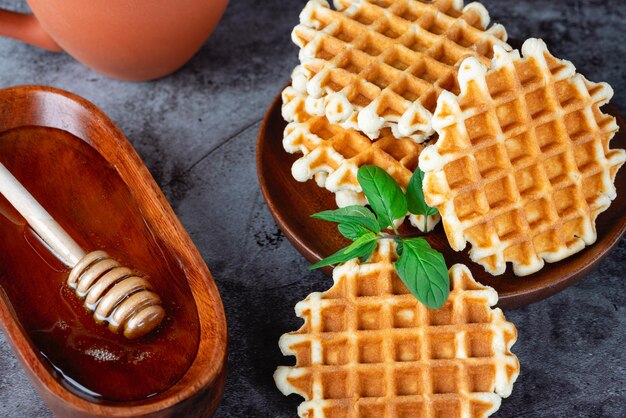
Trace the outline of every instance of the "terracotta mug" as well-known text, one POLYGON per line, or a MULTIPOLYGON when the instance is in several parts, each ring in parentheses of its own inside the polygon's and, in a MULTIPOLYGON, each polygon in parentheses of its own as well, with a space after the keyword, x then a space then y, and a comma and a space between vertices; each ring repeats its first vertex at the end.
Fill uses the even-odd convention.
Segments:
POLYGON ((64 50, 86 66, 113 78, 138 81, 159 78, 174 72, 187 62, 198 50, 210 35, 221 18, 229 0, 27 0, 34 15, 21 14, 0 9, 0 36, 6 36, 54 51, 64 50))

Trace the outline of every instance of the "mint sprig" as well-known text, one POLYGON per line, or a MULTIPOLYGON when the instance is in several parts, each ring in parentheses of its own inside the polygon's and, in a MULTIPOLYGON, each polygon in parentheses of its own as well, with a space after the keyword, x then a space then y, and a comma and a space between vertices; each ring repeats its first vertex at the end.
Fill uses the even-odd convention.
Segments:
POLYGON ((409 183, 405 194, 392 177, 381 168, 374 166, 362 166, 357 173, 357 178, 372 210, 359 206, 349 206, 344 208, 316 213, 311 217, 337 223, 339 232, 345 237, 351 240, 352 244, 311 266, 310 270, 348 261, 354 258, 368 259, 376 248, 378 239, 392 239, 396 241, 399 257, 395 264, 398 275, 413 295, 428 307, 434 309, 440 308, 446 302, 449 292, 449 279, 446 265, 443 255, 432 248, 424 238, 415 238, 399 235, 393 221, 405 216, 408 212, 426 217, 426 231, 428 217, 437 213, 436 209, 429 207, 425 202, 422 185, 424 173, 418 168, 414 173, 409 183), (384 232, 391 227, 394 234, 384 232))

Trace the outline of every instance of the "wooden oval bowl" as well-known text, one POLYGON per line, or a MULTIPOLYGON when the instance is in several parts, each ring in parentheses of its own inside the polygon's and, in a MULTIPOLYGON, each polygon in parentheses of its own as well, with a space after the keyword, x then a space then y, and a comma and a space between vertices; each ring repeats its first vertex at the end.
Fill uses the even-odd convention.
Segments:
MULTIPOLYGON (((0 292, 0 320, 10 342, 36 388, 54 413, 59 416, 84 417, 168 417, 172 416, 199 417, 212 416, 223 394, 227 352, 227 338, 226 321, 221 299, 211 274, 199 253, 140 158, 124 135, 101 110, 78 96, 52 88, 33 86, 24 86, 0 90, 0 135, 19 128, 32 127, 54 128, 71 134, 88 144, 111 166, 130 191, 145 223, 154 236, 154 241, 177 261, 182 275, 171 277, 170 285, 188 288, 188 297, 198 316, 198 348, 190 366, 177 382, 155 396, 137 401, 119 402, 92 400, 67 389, 54 375, 53 371, 40 354, 17 317, 5 292, 0 292)), ((171 346, 172 353, 176 353, 176 346, 171 346)))
MULTIPOLYGON (((282 147, 283 131, 286 125, 281 115, 281 94, 272 103, 260 128, 257 146, 257 172, 262 193, 275 220, 288 239, 305 258, 313 263, 332 254, 350 243, 337 232, 335 224, 310 218, 311 213, 337 208, 333 194, 317 186, 313 180, 303 183, 298 182, 291 176, 291 166, 300 155, 289 155, 282 147)), ((577 282, 592 270, 610 251, 619 241, 626 229, 626 199, 622 198, 626 190, 626 168, 618 172, 616 182, 619 198, 615 199, 609 209, 598 217, 596 224, 598 236, 597 243, 558 263, 546 263, 544 268, 533 275, 522 277, 514 276, 510 267, 503 275, 493 276, 469 258, 468 251, 456 252, 450 248, 442 226, 438 225, 426 238, 432 247, 442 252, 448 265, 463 263, 469 267, 477 281, 495 288, 499 294, 499 306, 506 308, 517 308, 544 299, 577 282)), ((606 105, 605 111, 617 117, 620 130, 612 141, 612 148, 626 148, 626 124, 615 105, 606 105)), ((325 273, 330 274, 333 268, 324 268, 325 273)))

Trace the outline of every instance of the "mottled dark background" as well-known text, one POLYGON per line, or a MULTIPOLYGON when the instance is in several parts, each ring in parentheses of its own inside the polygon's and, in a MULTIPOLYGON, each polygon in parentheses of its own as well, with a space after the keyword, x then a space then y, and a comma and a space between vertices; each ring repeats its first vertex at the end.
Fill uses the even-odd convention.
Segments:
MULTIPOLYGON (((307 272, 307 263, 285 239, 268 212, 256 181, 255 144, 259 124, 268 105, 286 80, 297 59, 297 50, 289 38, 305 0, 233 0, 215 34, 187 66, 168 78, 154 82, 134 84, 110 80, 88 70, 64 54, 49 53, 10 40, 0 39, 0 87, 34 83, 54 86, 74 92, 99 105, 128 136, 162 188, 214 274, 226 308, 230 338, 229 372, 224 400, 218 410, 217 417, 295 417, 299 397, 284 398, 275 387, 271 376, 276 366, 292 361, 282 358, 276 342, 281 334, 300 326, 292 307, 310 292, 326 290, 332 282, 320 272, 307 272)), ((504 401, 498 417, 626 417, 626 292, 626 239, 588 278, 548 300, 505 314, 519 329, 519 340, 513 348, 523 367, 512 396, 504 401)), ((549 1, 543 0, 483 0, 494 20, 505 25, 511 37, 522 39, 532 36, 544 38, 554 55, 572 60, 580 71, 593 81, 608 81, 615 89, 614 103, 626 110, 626 1, 590 0, 549 1)), ((46 417, 51 415, 25 376, 4 338, 0 333, 0 417, 46 417)), ((21 0, 0 0, 0 6, 25 11, 21 0)))

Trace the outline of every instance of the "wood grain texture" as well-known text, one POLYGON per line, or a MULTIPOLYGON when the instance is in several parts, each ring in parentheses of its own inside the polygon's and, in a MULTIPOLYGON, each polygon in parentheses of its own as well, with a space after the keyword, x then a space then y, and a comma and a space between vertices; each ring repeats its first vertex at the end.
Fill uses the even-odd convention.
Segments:
POLYGON ((200 340, 197 354, 189 369, 177 383, 155 397, 135 402, 101 403, 90 402, 65 389, 51 373, 29 340, 4 294, 0 294, 0 320, 11 344, 38 391, 56 415, 72 417, 136 416, 149 417, 181 416, 190 417, 205 417, 213 414, 223 394, 227 348, 226 322, 221 299, 212 276, 197 250, 139 157, 121 131, 95 106, 77 96, 56 89, 34 86, 23 86, 0 90, 0 133, 25 126, 38 126, 60 129, 70 133, 88 143, 115 169, 131 191, 146 222, 158 241, 175 255, 182 265, 198 313, 200 325, 200 340))
MULTIPOLYGON (((291 176, 291 166, 299 155, 289 155, 282 147, 283 131, 286 125, 281 115, 281 97, 279 93, 271 105, 260 128, 257 145, 257 172, 263 195, 274 218, 291 243, 312 263, 316 262, 332 254, 350 243, 337 232, 335 224, 310 218, 311 214, 336 207, 334 195, 328 191, 317 186, 313 180, 303 183, 298 182, 291 176)), ((594 268, 619 241, 626 230, 626 199, 617 198, 608 210, 599 216, 596 222, 598 238, 595 244, 564 260, 556 263, 546 263, 544 268, 537 273, 524 277, 515 276, 510 267, 502 276, 492 276, 469 258, 468 249, 457 253, 450 248, 442 226, 438 225, 426 238, 432 247, 442 252, 448 265, 463 263, 469 267, 477 281, 496 289, 499 294, 499 306, 505 308, 518 308, 549 297, 580 280, 594 268)), ((626 148, 626 123, 615 106, 608 104, 603 110, 617 118, 620 129, 611 143, 611 148, 626 148)), ((626 169, 618 172, 616 183, 618 196, 626 192, 626 169)), ((330 275, 332 268, 327 267, 323 270, 330 275)))

